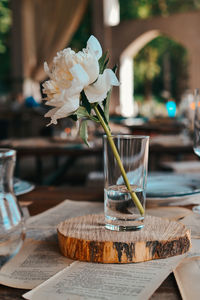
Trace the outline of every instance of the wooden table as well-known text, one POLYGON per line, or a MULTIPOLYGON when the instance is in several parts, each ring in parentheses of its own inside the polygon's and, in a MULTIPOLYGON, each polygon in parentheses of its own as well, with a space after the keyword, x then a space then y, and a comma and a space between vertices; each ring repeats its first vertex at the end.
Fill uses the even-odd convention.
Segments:
POLYGON ((18 139, 15 138, 13 139, 8 139, 0 141, 0 147, 7 147, 15 149, 19 158, 26 156, 37 156, 37 157, 57 155, 64 155, 73 157, 82 156, 87 156, 93 154, 97 154, 101 153, 102 147, 95 145, 91 147, 87 147, 84 143, 79 140, 59 140, 55 138, 35 137, 30 138, 18 139))
MULTIPOLYGON (((64 155, 72 157, 85 156, 89 156, 93 154, 98 155, 102 155, 102 144, 101 137, 96 140, 92 141, 95 144, 90 147, 88 147, 79 141, 67 141, 69 140, 59 142, 52 138, 36 137, 31 138, 21 139, 8 139, 0 141, 0 147, 6 147, 15 149, 19 158, 26 156, 37 156, 35 157, 52 156, 54 155, 59 156, 64 155)), ((182 153, 184 154, 193 153, 193 140, 186 140, 186 142, 178 135, 171 136, 157 135, 154 136, 150 137, 150 152, 156 155, 161 154, 169 154, 173 155, 182 153), (163 143, 164 138, 168 142, 163 143), (159 136, 162 139, 159 143, 159 136)))
POLYGON ((26 157, 31 156, 35 158, 36 169, 35 180, 41 185, 55 185, 74 164, 77 160, 85 157, 92 156, 99 158, 101 164, 103 155, 102 152, 102 146, 98 142, 94 144, 90 147, 88 147, 80 140, 59 140, 55 138, 33 137, 34 138, 18 139, 9 139, 0 141, 0 147, 7 148, 11 148, 17 150, 17 161, 15 173, 15 176, 21 177, 20 168, 20 160, 26 157), (54 158, 54 163, 55 167, 49 175, 45 179, 43 176, 43 158, 50 157, 54 158), (65 157, 65 161, 59 166, 59 157, 65 157))
MULTIPOLYGON (((29 207, 30 214, 34 215, 44 211, 56 205, 66 199, 70 199, 80 201, 103 201, 103 192, 102 188, 97 189, 80 187, 59 188, 57 187, 37 187, 36 189, 29 193, 19 196, 17 200, 24 201, 31 201, 32 203, 29 207)), ((167 299, 174 300, 180 300, 181 298, 174 276, 171 273, 167 278, 156 291, 151 298, 153 300, 167 299)), ((25 290, 12 288, 0 285, 0 300, 7 300, 24 299, 20 296, 27 291, 25 290)))
POLYGON ((137 119, 139 118, 134 119, 130 119, 122 121, 121 120, 121 124, 129 128, 130 132, 134 134, 143 134, 147 135, 156 134, 178 134, 186 128, 186 124, 187 120, 179 120, 175 118, 165 117, 160 117, 162 118, 157 118, 153 120, 145 121, 142 119, 137 119))
MULTIPOLYGON (((98 158, 99 162, 98 166, 102 166, 103 156, 103 149, 100 137, 91 148, 88 147, 75 141, 58 142, 51 138, 33 137, 35 138, 17 139, 11 139, 0 141, 0 147, 6 147, 15 149, 17 152, 18 161, 17 167, 19 167, 19 160, 28 156, 34 156, 36 160, 36 176, 38 184, 55 185, 58 179, 72 166, 73 166, 77 159, 90 156, 94 156, 98 158), (42 179, 42 157, 52 156, 55 160, 55 166, 56 172, 54 170, 49 178, 42 179), (58 160, 60 156, 66 156, 66 160, 62 167, 58 167, 58 160)), ((160 164, 165 156, 169 156, 175 160, 180 160, 184 154, 184 156, 189 156, 193 155, 195 157, 193 150, 193 145, 192 141, 185 142, 177 135, 172 136, 172 140, 170 139, 168 134, 168 140, 162 145, 157 138, 155 142, 153 137, 150 138, 149 161, 149 170, 157 170, 160 168, 160 164)), ((19 170, 16 176, 20 177, 19 170)))

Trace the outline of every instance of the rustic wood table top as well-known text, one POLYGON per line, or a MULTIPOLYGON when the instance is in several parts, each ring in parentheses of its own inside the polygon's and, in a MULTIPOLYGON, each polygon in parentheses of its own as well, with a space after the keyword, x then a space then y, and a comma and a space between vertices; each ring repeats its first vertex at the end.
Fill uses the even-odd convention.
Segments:
POLYGON ((73 157, 77 157, 81 155, 86 156, 93 154, 98 155, 102 153, 102 146, 97 143, 91 146, 92 147, 87 147, 80 139, 76 140, 61 140, 54 138, 36 137, 27 138, 21 139, 17 138, 13 138, 0 141, 0 147, 8 147, 17 150, 18 157, 29 156, 41 156, 64 155, 73 157))
MULTIPOLYGON (((48 156, 53 156, 59 158, 60 156, 64 156, 68 157, 70 161, 74 161, 83 157, 92 156, 98 157, 101 160, 103 160, 103 149, 101 136, 92 140, 91 148, 86 146, 78 140, 70 141, 68 140, 59 142, 58 140, 53 138, 35 137, 23 139, 14 138, 0 141, 0 147, 14 148, 17 152, 17 156, 18 160, 25 157, 30 156, 37 158, 38 162, 36 170, 39 179, 41 171, 42 158, 48 156)), ((155 170, 159 168, 160 164, 163 160, 163 157, 167 155, 172 157, 179 158, 184 155, 188 156, 192 156, 196 158, 193 150, 193 146, 192 142, 188 138, 183 139, 183 136, 173 135, 163 136, 159 135, 150 137, 149 158, 149 170, 155 170), (165 138, 165 141, 163 145, 163 138, 165 138), (159 137, 161 137, 161 141, 159 141, 159 137)), ((54 185, 56 184, 54 180, 50 181, 47 181, 47 185, 54 185)), ((38 183, 43 184, 42 180, 39 180, 38 183)), ((68 169, 68 165, 67 167, 64 169, 68 169)))
MULTIPOLYGON (((19 196, 18 200, 22 202, 28 201, 32 202, 29 206, 29 210, 31 215, 35 215, 44 211, 58 204, 64 200, 68 199, 80 201, 103 201, 103 192, 102 188, 80 187, 37 187, 36 189, 26 194, 19 196)), ((153 300, 159 299, 166 300, 164 299, 176 300, 181 299, 181 297, 173 274, 170 274, 166 279, 150 298, 153 300)), ((23 299, 22 296, 27 290, 12 288, 0 285, 0 300, 8 300, 23 299)))
MULTIPOLYGON (((37 137, 32 137, 24 139, 13 138, 0 141, 0 147, 7 147, 11 148, 16 149, 19 156, 26 156, 33 155, 37 156, 56 155, 71 155, 69 156, 89 155, 93 154, 100 155, 102 154, 102 141, 101 137, 97 138, 93 138, 92 142, 91 147, 87 147, 81 140, 61 140, 53 138, 37 137)), ((160 153, 166 152, 170 154, 183 153, 193 153, 193 143, 189 139, 185 141, 180 138, 183 136, 174 135, 168 136, 155 135, 150 138, 150 148, 151 152, 160 153), (158 138, 161 137, 161 139, 158 138)))

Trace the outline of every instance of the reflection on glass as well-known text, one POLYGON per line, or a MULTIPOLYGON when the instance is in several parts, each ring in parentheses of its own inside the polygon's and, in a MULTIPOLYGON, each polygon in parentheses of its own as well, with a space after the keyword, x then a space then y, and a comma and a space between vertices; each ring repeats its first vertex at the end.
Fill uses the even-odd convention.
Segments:
POLYGON ((198 154, 196 155, 200 156, 200 94, 199 89, 196 89, 195 92, 195 107, 194 124, 194 146, 193 146, 195 154, 198 154))
POLYGON ((17 201, 17 200, 13 191, 13 173, 15 162, 15 158, 16 154, 14 150, 8 149, 0 149, 0 266, 4 264, 9 258, 16 254, 22 245, 25 234, 24 233, 24 223, 22 213, 17 201))
MULTIPOLYGON (((194 123, 194 139, 193 148, 196 155, 200 157, 200 91, 198 87, 196 90, 195 88, 195 106, 194 123)), ((193 211, 197 213, 200 213, 200 205, 193 207, 193 211)))

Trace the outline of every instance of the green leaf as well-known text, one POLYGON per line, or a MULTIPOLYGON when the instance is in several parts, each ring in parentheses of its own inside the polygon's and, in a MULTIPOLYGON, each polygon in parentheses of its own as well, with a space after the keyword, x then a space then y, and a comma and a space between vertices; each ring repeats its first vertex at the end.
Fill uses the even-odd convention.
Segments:
POLYGON ((82 121, 80 128, 80 136, 84 142, 88 147, 90 146, 88 142, 88 137, 87 124, 87 120, 83 120, 85 121, 82 121))
POLYGON ((89 119, 98 123, 99 123, 99 119, 95 116, 91 115, 90 114, 89 119))
POLYGON ((102 74, 106 67, 109 61, 109 57, 108 59, 107 56, 108 52, 106 52, 106 53, 102 55, 102 56, 99 60, 99 65, 100 69, 99 73, 102 74))
POLYGON ((116 74, 117 68, 118 68, 116 64, 115 64, 113 68, 112 67, 112 71, 116 74))
POLYGON ((84 106, 80 106, 76 112, 78 118, 80 118, 89 117, 89 113, 88 112, 84 106))
POLYGON ((82 107, 83 105, 86 109, 89 115, 91 112, 91 105, 88 100, 83 90, 81 93, 82 107))
POLYGON ((90 114, 89 116, 89 114, 85 107, 81 106, 80 106, 76 112, 78 119, 82 118, 86 118, 96 122, 99 122, 98 118, 95 116, 90 114))
POLYGON ((107 121, 108 124, 109 122, 109 107, 110 101, 112 90, 112 88, 111 88, 107 95, 107 97, 103 102, 104 107, 104 111, 105 117, 107 121))
POLYGON ((76 114, 74 114, 67 117, 70 118, 75 121, 79 120, 78 119, 76 114))

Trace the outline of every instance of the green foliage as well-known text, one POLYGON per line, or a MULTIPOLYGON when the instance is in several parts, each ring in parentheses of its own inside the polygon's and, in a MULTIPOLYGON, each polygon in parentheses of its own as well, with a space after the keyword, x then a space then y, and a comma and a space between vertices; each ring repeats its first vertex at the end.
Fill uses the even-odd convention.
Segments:
POLYGON ((9 0, 1 0, 0 3, 0 93, 2 92, 6 92, 9 88, 10 68, 10 55, 9 42, 8 44, 11 26, 11 22, 12 20, 11 15, 11 11, 9 8, 9 0))
POLYGON ((136 57, 135 60, 135 68, 136 87, 137 85, 137 81, 142 82, 140 81, 149 80, 153 80, 155 76, 156 76, 160 73, 160 69, 161 69, 158 63, 159 49, 153 47, 149 45, 142 49, 136 57))
POLYGON ((84 106, 90 116, 91 110, 91 106, 83 90, 81 93, 81 97, 82 105, 84 106))
POLYGON ((11 12, 9 8, 8 7, 8 0, 1 0, 0 3, 0 53, 5 53, 7 48, 6 45, 7 39, 7 35, 10 30, 11 22, 11 12))
POLYGON ((89 4, 84 15, 82 20, 77 31, 76 32, 73 36, 71 41, 67 47, 70 47, 76 51, 78 51, 85 47, 87 41, 92 32, 92 13, 91 9, 92 9, 90 1, 89 4))
POLYGON ((93 114, 89 114, 85 107, 81 106, 80 106, 76 112, 77 118, 78 119, 79 119, 83 118, 92 120, 96 122, 99 122, 97 117, 92 115, 93 114))
POLYGON ((74 121, 77 121, 78 119, 77 115, 75 113, 74 115, 70 115, 69 118, 70 118, 74 121))
POLYGON ((76 112, 76 114, 79 120, 79 118, 89 117, 89 114, 85 107, 81 106, 80 106, 76 112))
POLYGON ((188 62, 187 57, 187 53, 186 49, 179 44, 165 36, 160 36, 149 43, 138 53, 134 59, 134 88, 136 94, 142 94, 144 91, 144 86, 146 81, 151 81, 153 94, 158 97, 162 98, 161 94, 164 88, 163 78, 164 76, 164 70, 163 66, 165 57, 167 54, 169 58, 170 72, 170 76, 171 96, 178 101, 182 90, 186 88, 187 70, 187 66, 188 62))
POLYGON ((120 19, 122 20, 133 19, 141 19, 148 18, 154 16, 166 16, 174 13, 183 12, 200 9, 200 0, 120 0, 120 19))
POLYGON ((99 66, 100 70, 99 73, 102 74, 103 74, 103 72, 106 68, 109 61, 109 58, 107 58, 108 52, 106 52, 106 53, 102 55, 102 56, 99 60, 99 66))
POLYGON ((110 100, 112 89, 111 87, 111 90, 108 92, 106 100, 105 98, 103 102, 104 110, 104 117, 106 120, 107 125, 109 122, 109 108, 110 100))
POLYGON ((83 120, 81 123, 80 130, 80 136, 86 145, 89 147, 88 138, 87 122, 87 120, 83 120))

